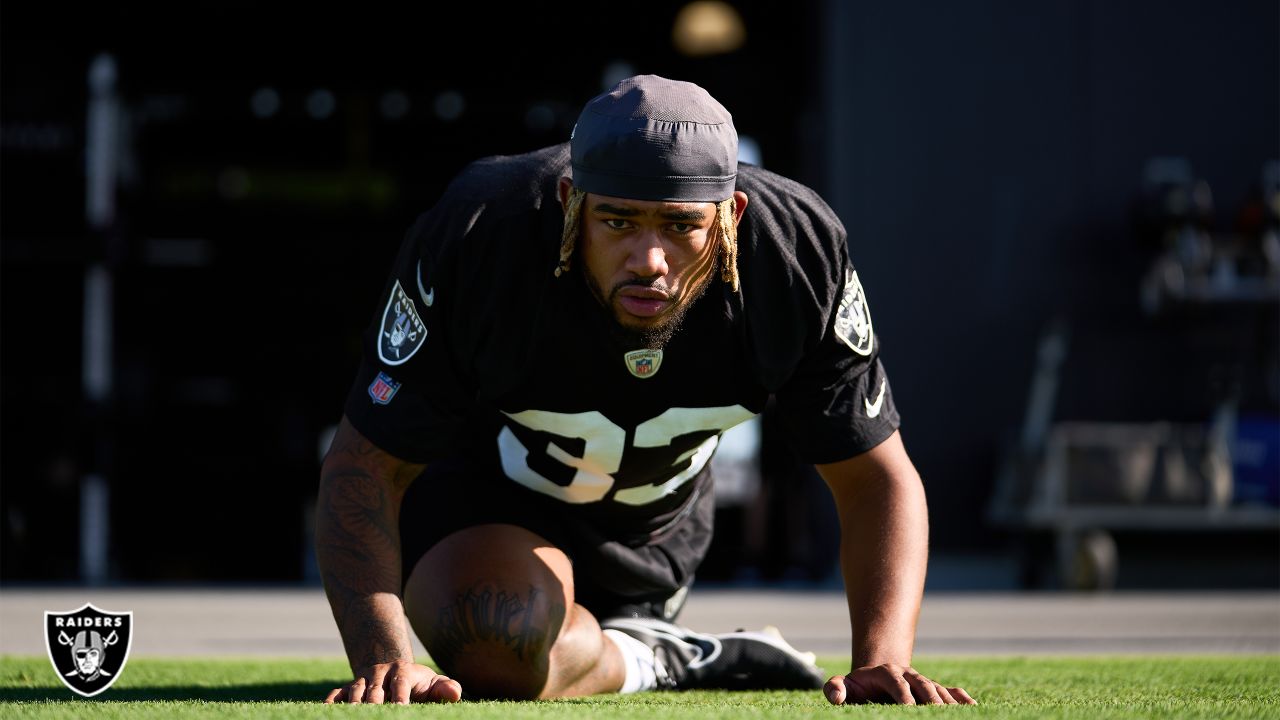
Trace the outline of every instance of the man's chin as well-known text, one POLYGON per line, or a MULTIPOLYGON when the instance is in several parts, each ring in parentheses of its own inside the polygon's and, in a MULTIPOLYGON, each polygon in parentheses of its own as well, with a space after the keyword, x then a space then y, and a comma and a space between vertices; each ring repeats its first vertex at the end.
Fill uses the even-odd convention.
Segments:
POLYGON ((614 321, 621 329, 627 332, 639 334, 654 332, 667 324, 670 320, 671 313, 666 312, 650 317, 641 317, 633 315, 622 309, 616 308, 614 314, 614 321))
POLYGON ((655 350, 660 349, 671 339, 679 328, 683 313, 667 311, 656 317, 641 319, 621 309, 616 309, 613 314, 614 328, 623 344, 630 347, 655 350))

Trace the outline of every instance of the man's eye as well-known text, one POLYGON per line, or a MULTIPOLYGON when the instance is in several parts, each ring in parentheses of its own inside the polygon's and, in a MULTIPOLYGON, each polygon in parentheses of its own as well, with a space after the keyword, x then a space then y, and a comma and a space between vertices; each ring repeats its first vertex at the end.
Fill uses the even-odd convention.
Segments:
POLYGON ((616 230, 623 230, 628 226, 628 222, 626 220, 616 219, 608 219, 604 221, 609 228, 616 230))
POLYGON ((674 223, 671 227, 674 232, 678 234, 686 234, 694 230, 694 226, 686 223, 674 223))

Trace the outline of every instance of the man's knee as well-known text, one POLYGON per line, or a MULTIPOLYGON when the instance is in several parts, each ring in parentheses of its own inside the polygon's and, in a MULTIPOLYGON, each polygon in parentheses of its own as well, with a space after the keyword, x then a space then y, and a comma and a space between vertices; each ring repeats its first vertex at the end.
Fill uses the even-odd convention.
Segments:
POLYGON ((439 610, 430 626, 419 633, 428 651, 446 674, 459 680, 468 693, 482 696, 526 699, 538 697, 546 685, 550 670, 552 648, 564 622, 565 606, 553 594, 530 585, 520 589, 496 583, 479 583, 459 592, 452 602, 439 610))
POLYGON ((447 538, 422 557, 406 585, 405 603, 410 622, 427 650, 445 673, 459 681, 467 694, 484 697, 536 698, 547 686, 553 660, 552 651, 564 625, 567 608, 572 606, 572 577, 567 557, 536 535, 512 526, 493 525, 461 531, 447 538))

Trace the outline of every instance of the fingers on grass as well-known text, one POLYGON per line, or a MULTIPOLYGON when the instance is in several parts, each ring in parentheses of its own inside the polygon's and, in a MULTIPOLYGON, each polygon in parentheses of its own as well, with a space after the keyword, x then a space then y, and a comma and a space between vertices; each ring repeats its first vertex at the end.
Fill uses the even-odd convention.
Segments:
POLYGON ((412 681, 408 673, 393 671, 393 674, 389 674, 388 680, 391 688, 391 693, 389 698, 390 702, 397 704, 407 704, 411 701, 412 681))
POLYGON ((945 704, 959 704, 957 700, 954 698, 949 689, 937 683, 934 683, 934 687, 945 704))
POLYGON ((364 695, 366 684, 365 678, 361 677, 352 682, 346 689, 346 699, 349 704, 360 704, 364 695))
POLYGON ((442 675, 438 675, 434 680, 428 694, 433 701, 440 702, 458 702, 461 698, 461 684, 457 681, 442 675))
POLYGON ((912 694, 919 704, 932 704, 936 705, 945 704, 937 691, 933 682, 916 671, 908 668, 902 675, 911 689, 912 694))
POLYGON ((887 689, 893 702, 904 705, 916 705, 917 703, 910 683, 904 677, 898 676, 889 685, 887 689))
POLYGON ((329 692, 324 701, 325 704, 332 704, 335 702, 341 702, 345 688, 336 688, 329 692))
POLYGON ((858 704, 890 702, 888 691, 882 686, 882 677, 874 673, 852 673, 842 678, 846 693, 845 704, 858 704))
POLYGON ((978 703, 962 688, 950 688, 949 690, 952 695, 960 704, 977 705, 978 703))
POLYGON ((834 705, 840 705, 844 703, 846 697, 845 676, 832 676, 825 684, 823 690, 825 696, 830 703, 834 705))

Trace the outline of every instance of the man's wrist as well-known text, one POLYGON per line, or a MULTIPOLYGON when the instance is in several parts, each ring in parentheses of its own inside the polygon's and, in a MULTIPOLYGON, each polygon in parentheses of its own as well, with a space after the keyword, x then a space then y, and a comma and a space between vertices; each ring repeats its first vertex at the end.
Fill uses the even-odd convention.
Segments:
POLYGON ((885 648, 865 648, 861 650, 854 648, 851 664, 851 671, 866 668, 888 665, 910 666, 912 654, 910 651, 903 652, 885 648))
POLYGON ((416 662, 413 656, 409 655, 378 657, 373 656, 364 658, 358 663, 352 663, 351 666, 354 674, 361 674, 361 671, 368 670, 379 665, 385 665, 398 663, 413 664, 416 662))

